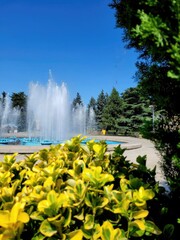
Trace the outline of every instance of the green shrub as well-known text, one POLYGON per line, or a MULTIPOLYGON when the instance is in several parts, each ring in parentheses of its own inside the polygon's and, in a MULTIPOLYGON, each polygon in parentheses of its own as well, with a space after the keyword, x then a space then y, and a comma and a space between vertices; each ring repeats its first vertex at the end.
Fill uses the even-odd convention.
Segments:
MULTIPOLYGON (((45 149, 26 157, 23 161, 17 162, 16 155, 6 155, 0 165, 0 240, 11 239, 27 239, 38 240, 49 239, 53 240, 58 239, 69 239, 73 240, 90 239, 114 240, 137 239, 160 239, 161 231, 154 222, 155 218, 157 219, 158 213, 154 211, 153 206, 157 207, 158 194, 160 193, 160 189, 154 178, 156 169, 150 170, 146 168, 146 157, 138 157, 136 164, 128 162, 123 155, 123 150, 118 146, 111 155, 106 153, 107 145, 103 141, 99 143, 91 140, 85 145, 80 144, 84 138, 78 136, 73 138, 65 143, 45 149)), ((158 211, 161 211, 158 204, 158 211)))

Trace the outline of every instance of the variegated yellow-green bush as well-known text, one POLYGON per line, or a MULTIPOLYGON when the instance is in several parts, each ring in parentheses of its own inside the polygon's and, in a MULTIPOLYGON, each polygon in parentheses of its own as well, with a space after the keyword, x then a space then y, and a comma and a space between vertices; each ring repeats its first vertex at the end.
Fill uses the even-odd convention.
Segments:
POLYGON ((16 155, 6 155, 0 165, 0 240, 15 239, 29 239, 38 240, 49 239, 53 240, 58 239, 64 239, 79 240, 84 239, 121 240, 138 238, 143 240, 147 236, 157 236, 162 233, 155 224, 150 211, 149 204, 155 196, 158 187, 154 180, 155 170, 149 171, 145 166, 145 157, 139 157, 136 164, 129 163, 123 156, 123 150, 118 146, 111 155, 106 153, 107 147, 104 142, 96 142, 92 140, 83 145, 81 143, 84 138, 77 136, 62 144, 45 149, 26 157, 23 161, 17 162, 16 155))

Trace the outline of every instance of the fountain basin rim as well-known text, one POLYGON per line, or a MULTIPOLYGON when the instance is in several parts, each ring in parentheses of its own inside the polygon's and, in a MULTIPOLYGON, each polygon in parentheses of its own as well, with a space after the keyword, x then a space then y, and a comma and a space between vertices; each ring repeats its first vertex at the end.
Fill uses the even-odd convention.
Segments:
MULTIPOLYGON (((12 154, 18 152, 16 153, 23 154, 31 154, 38 151, 43 149, 48 148, 53 145, 45 145, 33 146, 15 145, 0 145, 0 153, 3 154, 12 154)), ((121 148, 128 150, 140 148, 142 147, 142 143, 138 143, 138 138, 127 137, 111 136, 102 136, 96 135, 98 136, 87 136, 87 137, 92 139, 103 140, 119 142, 123 142, 125 143, 121 144, 121 148)), ((108 152, 109 152, 113 151, 115 147, 119 145, 118 143, 116 144, 109 144, 108 147, 108 152)))

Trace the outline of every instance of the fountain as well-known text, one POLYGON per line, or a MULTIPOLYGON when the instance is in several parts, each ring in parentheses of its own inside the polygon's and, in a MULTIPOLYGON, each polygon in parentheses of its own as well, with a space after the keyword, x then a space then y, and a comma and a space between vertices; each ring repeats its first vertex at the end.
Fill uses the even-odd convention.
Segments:
POLYGON ((42 140, 48 140, 59 141, 68 139, 73 136, 79 134, 86 134, 86 129, 90 127, 87 126, 89 117, 87 114, 86 108, 82 106, 78 106, 77 105, 75 109, 71 109, 71 104, 70 104, 68 91, 65 82, 59 85, 53 81, 51 72, 49 72, 49 77, 47 86, 43 86, 37 83, 31 83, 29 92, 28 96, 27 113, 28 132, 29 138, 38 137, 42 140))
POLYGON ((97 129, 96 118, 95 113, 92 107, 89 109, 88 117, 87 126, 87 132, 91 133, 96 131, 97 129))
POLYGON ((2 98, 0 102, 0 135, 2 135, 8 133, 14 133, 18 131, 18 125, 20 114, 20 110, 17 108, 13 108, 12 105, 11 100, 8 94, 4 97, 4 99, 2 98))
MULTIPOLYGON (((50 71, 47 85, 45 86, 38 83, 31 83, 30 85, 27 102, 27 109, 23 112, 27 113, 27 132, 15 134, 21 122, 20 116, 21 111, 15 108, 12 108, 9 96, 0 98, 0 133, 2 138, 0 138, 0 153, 11 153, 18 152, 22 154, 27 154, 35 152, 43 148, 41 145, 45 145, 56 144, 71 138, 76 135, 80 134, 84 135, 94 133, 96 130, 95 114, 92 108, 88 109, 81 105, 77 105, 73 109, 69 99, 69 94, 65 82, 59 85, 53 81, 51 73, 50 71), (2 133, 9 133, 6 139, 2 133), (4 146, 7 145, 19 145, 17 146, 4 146)), ((103 139, 107 141, 107 145, 114 145, 121 144, 121 142, 109 141, 105 138, 103 139)), ((102 136, 101 136, 95 140, 97 141, 102 140, 102 136)))
MULTIPOLYGON (((23 144, 37 140, 39 145, 43 140, 46 145, 49 143, 58 143, 79 134, 85 135, 88 129, 88 134, 95 125, 95 116, 91 108, 88 112, 85 106, 77 105, 73 109, 69 99, 69 94, 65 82, 60 85, 53 81, 51 71, 49 71, 49 77, 47 85, 45 86, 38 83, 32 83, 30 84, 27 102, 27 108, 25 112, 27 113, 27 133, 22 134, 26 136, 21 142, 23 144)), ((14 133, 18 131, 18 126, 21 122, 20 115, 20 110, 13 108, 12 109, 10 97, 8 95, 4 98, 0 98, 0 134, 2 138, 4 133, 14 133)), ((9 143, 9 140, 5 141, 3 138, 0 144, 9 143)), ((16 136, 10 134, 7 136, 16 136)))

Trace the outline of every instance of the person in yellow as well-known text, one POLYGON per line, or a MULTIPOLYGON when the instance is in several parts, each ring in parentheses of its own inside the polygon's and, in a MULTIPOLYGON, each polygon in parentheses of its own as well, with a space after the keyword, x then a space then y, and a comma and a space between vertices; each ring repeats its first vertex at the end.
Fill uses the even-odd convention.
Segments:
POLYGON ((106 135, 106 130, 104 129, 102 129, 101 133, 103 134, 101 135, 106 135))

